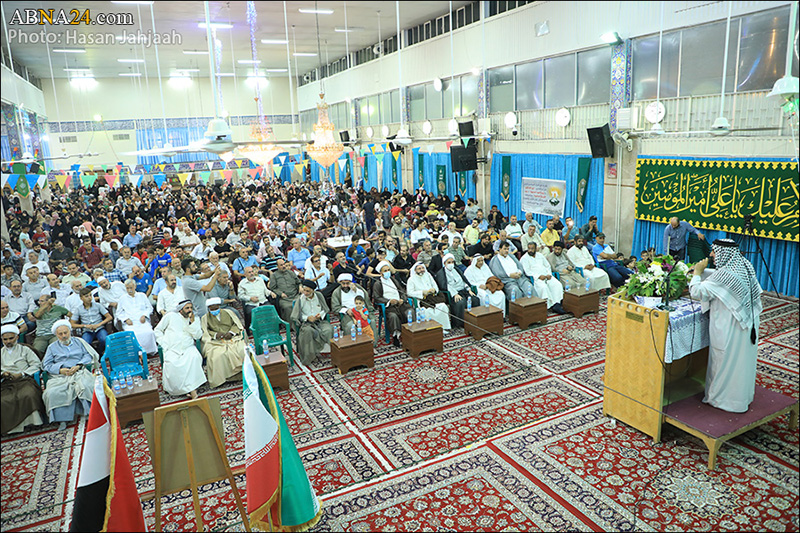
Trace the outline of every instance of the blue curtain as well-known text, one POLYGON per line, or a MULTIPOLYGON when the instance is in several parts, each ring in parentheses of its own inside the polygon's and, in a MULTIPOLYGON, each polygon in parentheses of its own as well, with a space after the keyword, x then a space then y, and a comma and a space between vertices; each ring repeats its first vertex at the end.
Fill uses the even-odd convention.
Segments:
POLYGON ((2 135, 0 138, 0 153, 3 161, 11 161, 11 152, 9 140, 7 135, 2 135))
MULTIPOLYGON (((430 153, 419 151, 423 156, 423 168, 424 190, 437 196, 439 195, 437 176, 437 166, 445 166, 446 188, 446 193, 449 198, 454 199, 455 195, 460 195, 458 188, 458 175, 452 172, 451 160, 449 152, 436 152, 430 153)), ((475 171, 467 171, 466 175, 467 179, 467 191, 462 200, 466 201, 467 198, 476 198, 475 171)), ((418 157, 415 153, 413 160, 413 186, 410 190, 415 191, 419 188, 418 183, 418 157)))
MULTIPOLYGON (((582 214, 577 208, 575 201, 578 161, 583 156, 575 155, 545 154, 502 154, 496 152, 492 159, 491 176, 491 204, 496 205, 504 216, 516 215, 520 220, 524 220, 525 216, 521 209, 522 178, 536 178, 566 181, 566 204, 563 218, 572 217, 576 225, 580 226, 588 222, 591 215, 596 215, 601 220, 603 213, 604 171, 602 157, 591 160, 585 206, 582 214), (504 201, 501 196, 501 183, 502 157, 511 157, 511 173, 509 201, 504 201)), ((534 214, 533 218, 543 226, 550 216, 534 214)))
MULTIPOLYGON (((167 141, 174 146, 185 146, 193 142, 203 139, 204 128, 200 127, 168 128, 166 134, 163 128, 141 129, 136 129, 137 150, 144 150, 162 148, 167 141)), ((210 152, 196 152, 179 153, 170 159, 163 156, 137 156, 137 164, 159 164, 163 162, 174 163, 184 163, 202 161, 216 160, 220 157, 210 152)))

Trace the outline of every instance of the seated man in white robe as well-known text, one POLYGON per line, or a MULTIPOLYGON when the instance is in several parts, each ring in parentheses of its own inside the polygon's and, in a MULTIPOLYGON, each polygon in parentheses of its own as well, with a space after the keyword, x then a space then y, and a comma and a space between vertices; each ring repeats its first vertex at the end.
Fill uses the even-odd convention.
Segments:
POLYGON ((489 304, 500 309, 505 316, 506 304, 506 299, 505 294, 502 288, 502 282, 494 275, 481 254, 476 254, 472 259, 470 266, 465 270, 465 276, 470 283, 478 289, 478 295, 482 306, 488 295, 489 304))
POLYGON ((586 279, 575 270, 575 266, 564 251, 565 245, 564 241, 556 241, 553 245, 553 251, 545 256, 550 265, 552 271, 558 273, 560 277, 559 280, 564 288, 568 285, 572 288, 585 287, 586 279))
POLYGON ((31 349, 18 343, 19 329, 16 324, 4 324, 2 328, 2 340, 3 344, 0 363, 0 371, 2 375, 2 381, 0 385, 0 398, 2 417, 0 417, 0 434, 5 435, 24 431, 25 427, 29 425, 42 425, 44 420, 45 412, 41 389, 33 377, 36 372, 41 370, 41 361, 31 349))
POLYGON ((756 277, 753 266, 739 251, 734 240, 717 238, 712 245, 712 253, 717 269, 703 281, 702 275, 708 263, 708 257, 695 264, 694 275, 689 284, 691 297, 700 300, 704 309, 710 308, 709 334, 710 342, 704 402, 724 411, 739 413, 747 412, 754 397, 758 349, 758 334, 762 308, 761 297, 762 289, 756 277))
POLYGON ((106 277, 102 276, 97 278, 99 299, 101 304, 114 315, 115 324, 119 324, 116 316, 116 310, 119 300, 126 292, 123 282, 119 281, 110 282, 106 277))
POLYGON ((563 287, 559 280, 554 277, 550 264, 543 253, 537 252, 537 248, 536 244, 531 242, 528 246, 528 250, 520 262, 526 275, 531 277, 534 281, 533 285, 536 296, 546 300, 548 309, 559 314, 565 314, 561 304, 564 292, 563 287))
POLYGON ((146 295, 136 291, 136 282, 132 279, 128 279, 124 284, 127 293, 119 299, 118 304, 116 318, 121 324, 124 331, 132 331, 141 347, 149 355, 154 355, 157 351, 155 335, 151 324, 150 317, 153 311, 153 307, 146 295))
POLYGON ((575 266, 583 269, 583 277, 591 282, 591 290, 597 290, 610 289, 611 286, 609 276, 603 269, 596 266, 590 251, 586 246, 586 242, 584 236, 576 236, 574 245, 566 251, 567 256, 575 266))
POLYGON ((83 339, 71 335, 71 326, 68 320, 55 321, 51 329, 58 340, 49 345, 42 363, 43 368, 50 376, 43 395, 43 399, 50 422, 60 422, 59 430, 63 430, 68 422, 72 422, 76 415, 88 415, 94 388, 94 377, 91 371, 86 368, 87 365, 99 365, 98 353, 83 339))
POLYGON ((237 314, 232 310, 222 308, 222 299, 213 296, 206 301, 208 313, 203 316, 200 320, 203 333, 202 340, 202 352, 206 360, 206 370, 210 387, 214 389, 241 372, 246 345, 242 333, 244 328, 237 314))
POLYGON ((422 262, 417 262, 412 268, 407 284, 407 296, 418 299, 420 307, 424 307, 424 314, 426 319, 433 320, 442 325, 444 334, 449 334, 451 326, 449 311, 444 294, 440 292, 439 288, 433 277, 422 262))
POLYGON ((514 256, 509 253, 509 243, 506 241, 500 245, 498 252, 491 260, 489 265, 492 272, 495 276, 499 278, 504 285, 504 290, 506 295, 510 300, 513 290, 517 298, 527 296, 529 290, 533 292, 533 286, 529 279, 524 274, 522 265, 514 256))
POLYGON ((353 276, 348 273, 340 273, 337 279, 339 286, 335 289, 331 295, 331 309, 339 315, 341 325, 342 335, 350 335, 350 328, 354 324, 352 315, 355 308, 355 296, 362 296, 365 300, 369 314, 374 311, 366 290, 358 284, 353 282, 353 276))
POLYGON ((195 345, 195 341, 201 338, 203 333, 199 318, 194 315, 192 303, 187 299, 179 303, 175 311, 167 313, 161 320, 155 330, 156 340, 163 350, 164 361, 163 370, 163 387, 166 392, 174 396, 188 395, 193 399, 197 399, 197 389, 207 381, 202 368, 202 357, 195 345))

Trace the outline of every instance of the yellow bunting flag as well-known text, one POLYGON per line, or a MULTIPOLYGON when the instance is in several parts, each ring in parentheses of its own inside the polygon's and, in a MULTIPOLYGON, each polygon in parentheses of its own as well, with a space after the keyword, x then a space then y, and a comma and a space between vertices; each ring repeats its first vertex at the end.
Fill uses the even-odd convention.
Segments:
POLYGON ((66 190, 66 185, 70 177, 67 175, 62 175, 64 174, 56 176, 56 179, 59 185, 62 189, 62 190, 66 190))
POLYGON ((395 161, 397 161, 401 153, 400 151, 395 151, 391 152, 393 157, 394 157, 395 161))
POLYGON ((191 173, 179 173, 178 176, 181 183, 181 185, 185 185, 186 182, 191 175, 191 173))

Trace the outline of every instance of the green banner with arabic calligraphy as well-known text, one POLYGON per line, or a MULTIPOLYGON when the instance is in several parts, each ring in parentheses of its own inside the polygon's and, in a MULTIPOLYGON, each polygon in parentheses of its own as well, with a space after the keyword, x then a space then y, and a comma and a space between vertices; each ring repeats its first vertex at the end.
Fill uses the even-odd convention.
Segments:
POLYGON ((753 229, 756 236, 798 242, 798 201, 800 186, 797 162, 776 161, 734 161, 639 158, 637 162, 636 183, 636 219, 666 223, 673 216, 686 221, 698 228, 744 233, 744 216, 754 214, 753 229))

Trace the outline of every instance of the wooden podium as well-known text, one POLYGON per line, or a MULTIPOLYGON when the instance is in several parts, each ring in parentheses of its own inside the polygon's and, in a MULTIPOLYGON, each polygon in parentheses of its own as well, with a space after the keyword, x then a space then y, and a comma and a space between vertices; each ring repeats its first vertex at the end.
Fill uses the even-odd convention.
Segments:
POLYGON ((604 415, 610 416, 651 436, 655 442, 660 442, 662 423, 670 421, 664 417, 663 411, 666 405, 679 401, 703 391, 708 357, 708 348, 704 348, 670 363, 665 362, 665 357, 669 318, 669 312, 642 306, 614 295, 608 298, 608 307, 603 409, 604 415))

